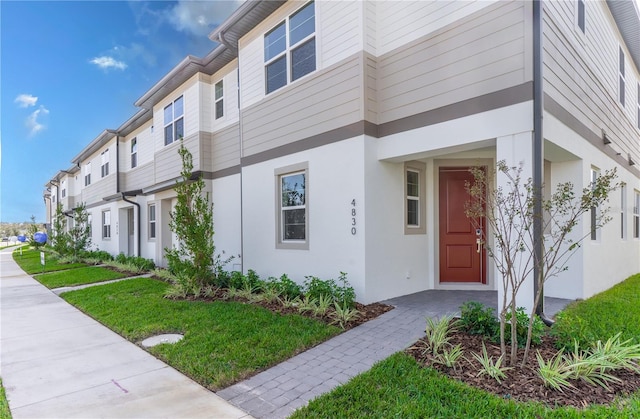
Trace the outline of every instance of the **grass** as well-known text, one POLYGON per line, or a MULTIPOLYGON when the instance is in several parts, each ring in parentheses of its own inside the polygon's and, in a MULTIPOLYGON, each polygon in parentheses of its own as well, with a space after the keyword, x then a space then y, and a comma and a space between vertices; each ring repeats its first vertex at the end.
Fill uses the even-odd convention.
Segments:
POLYGON ((2 382, 1 378, 0 380, 0 419, 11 419, 12 417, 9 407, 8 400, 7 402, 5 391, 2 382))
POLYGON ((339 333, 339 328, 297 315, 280 315, 253 305, 232 302, 176 301, 162 298, 169 284, 148 278, 138 278, 64 293, 63 298, 133 342, 161 333, 182 333, 186 337, 176 344, 164 344, 151 348, 150 352, 211 390, 220 389, 286 359, 339 333))
MULTIPOLYGON (((489 417, 532 418, 587 418, 640 417, 640 391, 609 406, 590 406, 583 410, 563 406, 553 409, 535 402, 519 403, 508 399, 508 395, 500 397, 453 380, 433 369, 421 367, 412 356, 402 353, 398 353, 378 363, 370 370, 354 378, 349 382, 314 400, 293 414, 292 418, 370 417, 375 418, 400 417, 405 418, 442 417, 484 418, 489 417)), ((573 336, 586 340, 585 344, 598 339, 605 341, 617 332, 622 332, 621 340, 640 338, 640 274, 631 277, 612 288, 589 299, 572 304, 558 316, 558 321, 553 329, 555 334, 565 338, 573 345, 573 336)))
MULTIPOLYGON (((27 247, 22 247, 22 256, 20 253, 20 249, 13 250, 13 257, 17 264, 28 274, 35 274, 43 272, 43 267, 40 260, 40 249, 30 249, 27 247)), ((48 272, 85 267, 86 265, 81 263, 65 264, 59 263, 55 257, 50 253, 46 253, 45 260, 44 272, 48 272)))
POLYGON ((640 274, 636 274, 613 287, 584 301, 573 303, 556 316, 557 320, 551 331, 557 338, 559 344, 568 349, 573 349, 573 342, 576 338, 583 346, 589 346, 598 340, 605 341, 617 332, 621 332, 621 340, 631 339, 635 343, 640 343, 640 274))
POLYGON ((128 275, 102 267, 85 267, 78 268, 68 271, 51 272, 34 276, 34 278, 50 289, 68 286, 72 286, 99 282, 122 278, 128 275))
POLYGON ((350 418, 388 418, 392 417, 407 418, 486 418, 493 417, 526 418, 577 418, 640 417, 640 393, 613 407, 593 406, 583 410, 566 407, 551 409, 539 403, 520 403, 485 392, 449 378, 435 370, 419 366, 413 357, 403 353, 397 353, 378 363, 369 371, 359 375, 346 384, 311 401, 309 405, 295 412, 291 418, 295 419, 310 418, 333 418, 337 417, 350 418))

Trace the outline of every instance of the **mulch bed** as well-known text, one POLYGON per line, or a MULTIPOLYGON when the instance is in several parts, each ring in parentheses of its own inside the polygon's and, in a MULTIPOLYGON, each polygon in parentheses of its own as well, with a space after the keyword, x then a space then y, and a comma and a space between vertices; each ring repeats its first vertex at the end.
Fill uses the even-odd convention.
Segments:
MULTIPOLYGON (((640 389, 640 374, 624 370, 612 372, 622 381, 609 383, 609 389, 594 385, 590 385, 580 380, 571 383, 576 387, 567 389, 562 392, 547 388, 537 374, 538 364, 536 357, 536 351, 540 351, 543 358, 547 361, 558 352, 552 337, 545 337, 542 344, 530 350, 527 362, 523 368, 519 368, 524 350, 519 350, 518 357, 518 366, 504 373, 508 376, 499 383, 494 379, 485 375, 477 377, 478 372, 482 369, 480 363, 473 357, 472 351, 482 355, 482 347, 483 337, 478 335, 471 335, 462 331, 456 331, 451 333, 452 338, 450 342, 453 345, 461 344, 466 359, 460 359, 455 370, 439 364, 432 364, 432 358, 428 355, 423 355, 425 344, 423 338, 410 347, 406 352, 415 358, 420 365, 430 366, 455 379, 505 398, 510 398, 519 401, 536 401, 541 402, 551 407, 560 406, 572 406, 578 408, 583 408, 591 404, 611 405, 616 397, 626 396, 640 389)), ((500 345, 484 339, 488 355, 496 361, 500 355, 500 345)), ((507 352, 511 351, 508 345, 507 352)), ((507 366, 507 361, 502 363, 507 366)))

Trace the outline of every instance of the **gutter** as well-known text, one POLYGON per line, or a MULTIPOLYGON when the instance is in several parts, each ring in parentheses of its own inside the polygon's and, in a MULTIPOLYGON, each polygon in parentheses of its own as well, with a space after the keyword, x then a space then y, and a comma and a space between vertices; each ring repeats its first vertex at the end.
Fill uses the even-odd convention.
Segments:
POLYGON ((543 284, 538 284, 538 278, 542 275, 543 245, 544 239, 542 225, 542 191, 544 180, 543 168, 544 164, 543 110, 543 29, 543 0, 533 0, 533 76, 534 80, 533 119, 534 134, 533 141, 533 168, 534 218, 533 222, 534 272, 534 296, 540 291, 541 295, 534 311, 547 326, 552 326, 555 322, 544 314, 544 293, 543 284))

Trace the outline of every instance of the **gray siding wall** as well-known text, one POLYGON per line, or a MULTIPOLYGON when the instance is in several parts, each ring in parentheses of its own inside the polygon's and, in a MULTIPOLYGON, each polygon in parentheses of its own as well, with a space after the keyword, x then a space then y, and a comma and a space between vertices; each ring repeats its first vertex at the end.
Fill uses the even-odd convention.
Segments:
POLYGON ((239 123, 236 123, 228 127, 213 134, 211 142, 211 154, 208 154, 212 163, 211 171, 215 172, 223 169, 239 165, 240 161, 239 123))
POLYGON ((355 54, 347 59, 319 71, 310 76, 271 94, 258 103, 249 107, 243 111, 243 157, 264 151, 315 135, 362 120, 361 114, 362 54, 355 54))
POLYGON ((149 162, 121 174, 121 188, 122 192, 140 189, 147 187, 154 184, 154 172, 155 166, 153 162, 149 162))
MULTIPOLYGON (((154 159, 155 173, 155 182, 158 183, 178 177, 182 169, 182 162, 178 153, 179 141, 170 145, 155 153, 154 159)), ((200 135, 196 134, 184 139, 184 143, 188 150, 192 153, 193 159, 194 171, 201 170, 200 161, 201 154, 199 145, 200 135)))
POLYGON ((97 180, 93 180, 91 184, 83 189, 82 194, 82 200, 87 206, 98 202, 103 202, 103 198, 112 195, 116 193, 116 176, 114 172, 104 178, 101 178, 97 180))
MULTIPOLYGON (((624 157, 629 152, 635 162, 640 162, 640 134, 629 114, 620 105, 618 99, 618 58, 619 44, 615 38, 611 25, 613 21, 607 18, 606 5, 587 2, 587 24, 585 34, 577 32, 574 21, 575 8, 572 2, 545 2, 544 25, 544 83, 545 93, 594 133, 599 136, 604 128, 616 151, 622 152, 624 157)), ((627 83, 635 87, 635 82, 629 60, 627 61, 627 83)), ((635 108, 634 97, 628 94, 626 108, 635 108)))
POLYGON ((377 71, 379 124, 430 110, 495 91, 521 84, 532 79, 530 73, 525 67, 531 53, 530 38, 530 18, 526 18, 528 7, 525 2, 500 2, 485 8, 379 57, 377 71))

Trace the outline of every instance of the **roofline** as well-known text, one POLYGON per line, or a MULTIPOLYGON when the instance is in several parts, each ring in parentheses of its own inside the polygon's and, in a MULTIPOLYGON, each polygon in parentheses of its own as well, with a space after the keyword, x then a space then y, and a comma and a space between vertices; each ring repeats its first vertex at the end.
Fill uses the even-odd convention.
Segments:
POLYGON ((118 131, 111 129, 106 129, 88 145, 77 155, 70 161, 75 164, 80 164, 80 162, 95 152, 101 147, 110 141, 114 137, 118 135, 118 131))
POLYGON ((209 35, 209 39, 213 41, 220 42, 220 35, 222 35, 231 27, 236 24, 252 10, 260 4, 263 0, 247 0, 239 6, 230 16, 213 30, 209 35))
POLYGON ((152 119, 153 115, 151 109, 146 109, 144 108, 139 110, 119 127, 116 131, 121 135, 124 136, 128 135, 148 121, 152 119))

